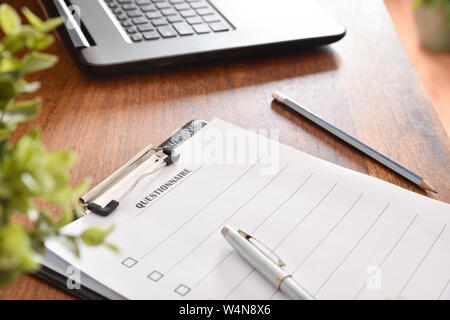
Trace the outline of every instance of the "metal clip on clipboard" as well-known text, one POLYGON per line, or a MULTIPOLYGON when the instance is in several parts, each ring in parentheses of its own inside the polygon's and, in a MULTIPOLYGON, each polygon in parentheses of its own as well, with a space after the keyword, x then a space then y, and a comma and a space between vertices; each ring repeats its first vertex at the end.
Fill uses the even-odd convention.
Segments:
POLYGON ((150 145, 142 150, 108 177, 80 198, 81 203, 88 211, 105 217, 112 213, 119 205, 122 200, 130 194, 139 183, 145 178, 153 174, 162 168, 170 165, 178 161, 180 155, 174 150, 180 145, 186 141, 203 128, 208 123, 202 120, 193 120, 188 123, 182 128, 176 132, 173 136, 157 147, 150 145), (134 178, 133 183, 118 197, 109 201, 104 207, 96 203, 99 197, 103 196, 114 187, 120 184, 124 178, 131 174, 145 162, 148 162, 152 164, 147 171, 134 178))

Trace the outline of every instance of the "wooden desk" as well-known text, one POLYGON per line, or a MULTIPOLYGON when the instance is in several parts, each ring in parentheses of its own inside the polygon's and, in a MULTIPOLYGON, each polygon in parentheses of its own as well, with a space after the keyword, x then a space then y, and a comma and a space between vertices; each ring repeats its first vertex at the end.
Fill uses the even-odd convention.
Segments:
MULTIPOLYGON (((61 57, 59 64, 47 73, 36 74, 33 79, 42 81, 43 87, 38 94, 43 97, 44 108, 39 118, 33 123, 20 127, 18 134, 22 134, 37 125, 42 128, 44 144, 50 149, 69 149, 78 153, 79 159, 72 172, 74 182, 79 182, 88 175, 96 184, 147 144, 161 142, 176 129, 189 120, 196 118, 209 120, 218 117, 245 128, 262 129, 279 128, 281 142, 311 154, 349 168, 371 175, 417 192, 421 192, 408 182, 347 146, 307 121, 272 101, 271 92, 277 89, 301 102, 331 122, 426 178, 441 192, 435 198, 450 203, 450 147, 448 139, 416 76, 395 32, 391 21, 381 0, 362 1, 358 0, 319 0, 347 28, 349 34, 340 42, 319 50, 209 62, 192 66, 151 71, 145 74, 107 79, 93 79, 81 73, 74 65, 61 43, 56 43, 50 50, 61 57)), ((70 296, 35 278, 26 276, 0 292, 0 298, 13 298, 62 299, 70 296)), ((23 0, 14 0, 13 4, 17 9, 26 3, 33 11, 40 12, 36 3, 23 0)))

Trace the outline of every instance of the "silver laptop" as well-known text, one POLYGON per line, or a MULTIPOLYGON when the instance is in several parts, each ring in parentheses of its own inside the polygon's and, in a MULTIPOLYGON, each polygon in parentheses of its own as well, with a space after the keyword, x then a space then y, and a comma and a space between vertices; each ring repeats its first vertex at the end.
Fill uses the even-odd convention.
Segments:
POLYGON ((95 72, 120 72, 145 69, 162 66, 247 54, 253 54, 271 50, 280 51, 293 48, 299 49, 329 44, 342 38, 345 34, 345 28, 309 0, 41 0, 50 13, 63 16, 66 21, 65 26, 67 38, 83 68, 95 72))

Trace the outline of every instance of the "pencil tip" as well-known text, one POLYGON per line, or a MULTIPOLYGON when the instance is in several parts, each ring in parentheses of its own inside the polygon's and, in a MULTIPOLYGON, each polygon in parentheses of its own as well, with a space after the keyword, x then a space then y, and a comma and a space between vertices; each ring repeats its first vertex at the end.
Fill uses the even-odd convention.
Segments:
POLYGON ((272 97, 276 100, 282 102, 284 101, 285 96, 281 93, 278 91, 273 91, 272 93, 272 97))
POLYGON ((425 190, 429 191, 433 193, 438 194, 438 191, 434 188, 424 179, 419 186, 425 190))

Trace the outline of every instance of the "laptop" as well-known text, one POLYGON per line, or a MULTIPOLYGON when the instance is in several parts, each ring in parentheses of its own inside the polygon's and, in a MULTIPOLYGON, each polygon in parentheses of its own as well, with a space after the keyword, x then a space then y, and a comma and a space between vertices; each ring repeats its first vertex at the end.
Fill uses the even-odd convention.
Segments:
POLYGON ((59 14, 66 22, 64 26, 68 41, 75 51, 77 59, 85 69, 96 73, 107 72, 120 72, 147 69, 162 66, 247 54, 259 53, 270 50, 280 51, 292 48, 304 48, 324 45, 340 40, 345 34, 345 28, 309 0, 41 0, 50 15, 59 14))

